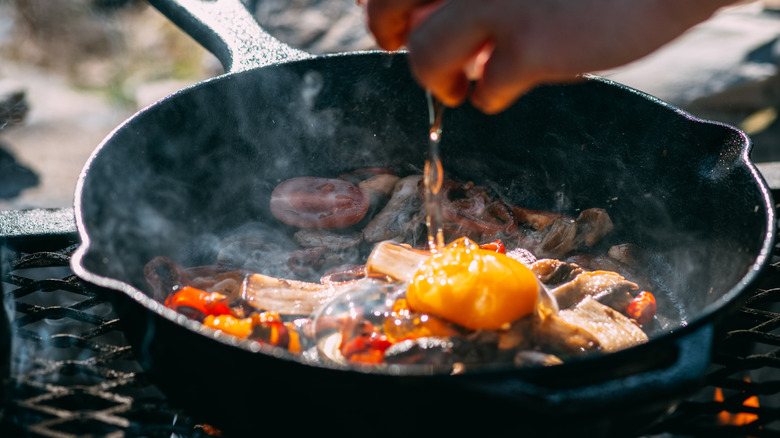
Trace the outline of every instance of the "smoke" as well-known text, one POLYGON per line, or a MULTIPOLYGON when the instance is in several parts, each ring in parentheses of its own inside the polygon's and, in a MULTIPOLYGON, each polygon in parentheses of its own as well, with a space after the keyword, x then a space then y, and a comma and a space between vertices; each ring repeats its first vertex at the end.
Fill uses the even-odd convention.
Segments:
MULTIPOLYGON (((267 275, 288 277, 285 264, 292 247, 294 230, 276 221, 269 213, 270 191, 287 178, 302 176, 334 177, 364 167, 385 167, 403 176, 423 163, 427 154, 428 114, 424 94, 412 79, 403 55, 364 54, 324 57, 260 68, 218 78, 177 94, 147 109, 117 130, 88 165, 80 195, 84 229, 92 244, 82 264, 89 271, 146 291, 143 267, 153 258, 164 255, 185 267, 223 262, 249 267, 267 275)), ((741 278, 756 250, 755 237, 729 227, 729 214, 709 200, 713 195, 752 214, 748 221, 753 228, 761 219, 754 200, 743 199, 731 182, 746 183, 735 154, 720 158, 715 173, 700 173, 731 133, 726 129, 694 122, 665 107, 614 86, 594 81, 568 86, 541 88, 520 100, 514 108, 497 116, 487 116, 467 106, 446 112, 441 152, 445 171, 451 177, 482 184, 488 183, 518 206, 570 214, 586 208, 607 208, 617 231, 611 244, 635 243, 657 257, 650 270, 670 299, 663 303, 678 323, 713 303, 741 278), (727 269, 718 268, 736 250, 747 256, 727 269), (744 251, 737 247, 747 240, 752 247, 744 251)))
POLYGON ((7 403, 10 397, 10 389, 12 348, 12 332, 9 317, 14 311, 13 301, 10 299, 11 295, 6 293, 7 285, 4 281, 7 269, 6 250, 0 250, 0 277, 3 281, 0 285, 0 296, 2 296, 2 307, 0 307, 0 422, 2 422, 3 414, 7 403))

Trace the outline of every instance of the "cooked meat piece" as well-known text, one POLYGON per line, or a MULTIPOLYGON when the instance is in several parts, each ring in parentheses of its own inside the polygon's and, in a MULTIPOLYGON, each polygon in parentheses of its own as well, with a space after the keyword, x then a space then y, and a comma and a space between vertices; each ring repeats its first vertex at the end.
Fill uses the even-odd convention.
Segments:
POLYGON ((615 289, 607 293, 594 298, 599 302, 621 313, 626 314, 628 307, 634 298, 634 295, 627 289, 615 289))
POLYGON ((581 356, 585 353, 599 348, 599 343, 595 336, 580 327, 575 326, 559 318, 557 313, 545 314, 539 313, 518 319, 506 330, 498 331, 498 348, 505 352, 513 352, 529 350, 537 350, 567 357, 576 356, 581 356))
POLYGON ((580 274, 573 280, 555 288, 551 292, 558 302, 559 308, 564 309, 575 305, 587 297, 591 296, 598 300, 606 299, 608 295, 625 293, 630 290, 638 290, 638 285, 625 279, 624 277, 614 272, 608 271, 593 271, 591 272, 584 272, 580 274))
POLYGON ((370 205, 369 196, 365 191, 348 181, 342 179, 304 176, 286 179, 275 186, 271 194, 269 205, 271 214, 280 222, 292 226, 302 228, 338 229, 354 226, 364 220, 370 205))
POLYGON ((580 266, 585 270, 594 271, 598 270, 615 272, 621 275, 629 281, 639 284, 650 284, 649 279, 638 276, 634 267, 639 267, 639 265, 628 265, 608 256, 602 255, 598 255, 584 254, 580 253, 568 257, 563 261, 576 264, 580 266))
POLYGON ((543 351, 560 355, 574 357, 581 356, 589 352, 599 349, 600 345, 599 339, 589 331, 582 327, 568 322, 556 314, 541 318, 533 318, 531 327, 530 336, 532 336, 534 345, 538 346, 543 351))
POLYGON ((642 249, 636 245, 628 243, 616 245, 609 248, 608 253, 609 257, 617 261, 626 265, 633 266, 643 263, 645 255, 642 249))
POLYGON ((441 209, 445 231, 452 235, 465 236, 477 241, 485 241, 494 240, 500 234, 514 234, 517 230, 517 224, 510 207, 501 198, 496 198, 488 187, 475 185, 471 182, 463 183, 452 180, 445 180, 442 185, 441 192, 441 209))
POLYGON ((362 233, 358 232, 348 233, 344 234, 322 229, 302 229, 293 234, 293 240, 304 248, 321 247, 325 247, 333 251, 338 251, 357 246, 362 242, 362 233))
POLYGON ((369 207, 365 217, 361 222, 357 224, 357 228, 363 228, 376 214, 382 210, 390 198, 396 184, 400 178, 393 174, 385 173, 375 175, 358 183, 358 187, 362 189, 369 196, 369 207))
POLYGON ((553 259, 539 259, 530 266, 531 270, 543 284, 550 286, 555 286, 572 281, 580 274, 584 272, 582 268, 576 264, 553 259))
POLYGON ((328 301, 337 294, 359 281, 346 283, 328 285, 271 277, 260 274, 253 274, 248 276, 244 283, 242 298, 255 308, 275 311, 283 315, 309 315, 316 309, 328 301))
POLYGON ((390 199, 386 205, 371 221, 363 230, 364 241, 373 244, 386 240, 391 240, 407 242, 415 242, 424 234, 425 216, 423 201, 419 195, 419 185, 423 178, 420 174, 403 178, 396 183, 390 199))
POLYGON ((506 253, 507 256, 516 260, 529 267, 538 260, 537 259, 532 252, 524 248, 516 248, 508 251, 506 253))
POLYGON ((599 208, 591 208, 582 211, 575 221, 577 225, 576 247, 590 247, 599 242, 602 238, 613 230, 614 226, 606 210, 599 208))
POLYGON ((563 215, 550 214, 552 219, 547 227, 538 232, 542 235, 541 240, 536 249, 536 255, 540 257, 561 259, 573 251, 592 246, 597 243, 607 234, 613 230, 614 226, 608 214, 604 209, 593 208, 584 210, 576 219, 563 215))
POLYGON ((622 314, 590 297, 588 297, 572 309, 562 310, 557 317, 574 326, 579 327, 595 336, 604 352, 609 353, 627 348, 647 342, 648 338, 645 332, 630 319, 622 314))
POLYGON ((600 270, 617 272, 622 274, 622 271, 625 266, 616 260, 602 255, 596 255, 581 253, 575 253, 563 259, 564 262, 577 265, 586 270, 593 271, 600 270))
POLYGON ((550 225, 551 225, 554 220, 565 215, 557 213, 535 210, 514 206, 512 206, 511 209, 515 219, 519 222, 536 230, 541 230, 550 225))
POLYGON ((537 252, 537 256, 551 258, 562 258, 577 247, 575 239, 577 235, 577 223, 571 218, 562 216, 554 220, 547 230, 539 245, 537 252))

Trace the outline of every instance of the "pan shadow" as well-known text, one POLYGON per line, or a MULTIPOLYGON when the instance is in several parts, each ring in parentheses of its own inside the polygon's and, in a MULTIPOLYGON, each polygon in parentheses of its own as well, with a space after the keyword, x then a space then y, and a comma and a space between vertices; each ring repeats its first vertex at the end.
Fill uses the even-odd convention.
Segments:
POLYGON ((37 186, 40 182, 40 178, 35 172, 18 162, 14 156, 7 150, 4 144, 0 143, 0 199, 11 199, 17 197, 26 189, 37 186))

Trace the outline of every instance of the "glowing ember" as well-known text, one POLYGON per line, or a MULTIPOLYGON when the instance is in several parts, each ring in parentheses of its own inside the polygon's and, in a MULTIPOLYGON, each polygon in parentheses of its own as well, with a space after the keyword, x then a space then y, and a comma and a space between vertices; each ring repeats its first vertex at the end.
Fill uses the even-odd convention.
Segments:
MULTIPOLYGON (((718 414, 718 424, 723 425, 742 426, 750 424, 758 419, 758 415, 747 412, 742 412, 734 413, 724 410, 718 414)), ((757 396, 750 396, 743 402, 743 406, 751 408, 759 408, 759 402, 757 396)), ((714 398, 715 402, 724 402, 724 397, 723 392, 721 388, 716 388, 714 398)), ((746 377, 745 381, 750 381, 746 377)))

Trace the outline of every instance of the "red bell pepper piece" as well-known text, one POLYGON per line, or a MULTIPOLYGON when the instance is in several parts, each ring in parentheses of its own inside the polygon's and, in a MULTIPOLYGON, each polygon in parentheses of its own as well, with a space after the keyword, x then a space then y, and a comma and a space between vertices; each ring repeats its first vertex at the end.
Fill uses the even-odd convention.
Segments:
POLYGON ((197 310, 206 316, 211 315, 220 315, 233 314, 228 305, 228 300, 226 296, 222 294, 214 292, 208 292, 188 286, 186 286, 181 289, 167 298, 165 302, 165 306, 177 311, 182 307, 188 307, 197 310))
POLYGON ((351 339, 342 345, 341 350, 343 356, 351 362, 376 363, 381 363, 383 359, 385 350, 393 344, 383 336, 367 335, 363 335, 351 339))
POLYGON ((505 246, 500 239, 485 244, 479 245, 480 249, 488 250, 498 252, 496 253, 506 254, 505 246))
POLYGON ((634 319, 640 324, 645 324, 650 322, 656 314, 657 307, 656 300, 653 294, 647 291, 642 291, 631 301, 627 307, 626 312, 627 316, 634 319))

